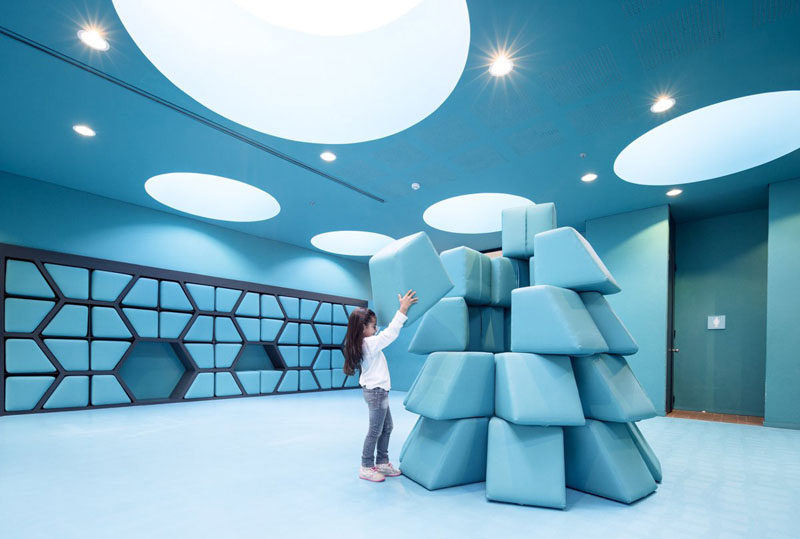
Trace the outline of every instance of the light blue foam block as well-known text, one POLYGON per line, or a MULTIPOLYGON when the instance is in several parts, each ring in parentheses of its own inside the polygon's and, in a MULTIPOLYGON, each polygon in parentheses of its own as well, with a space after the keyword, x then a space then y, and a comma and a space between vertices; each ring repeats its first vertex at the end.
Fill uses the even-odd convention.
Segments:
POLYGON ((323 349, 319 351, 319 352, 313 366, 314 370, 331 370, 331 351, 328 349, 323 349))
POLYGON ((298 378, 299 380, 299 375, 297 370, 290 370, 286 372, 284 377, 281 381, 278 388, 278 392, 289 392, 298 391, 299 387, 298 378))
POLYGON ((325 302, 320 305, 319 308, 313 318, 314 322, 326 323, 328 324, 332 323, 332 307, 330 303, 325 302))
POLYGON ((252 395, 259 394, 260 390, 260 371, 238 371, 236 374, 246 393, 252 395))
POLYGON ((651 474, 656 482, 660 483, 663 477, 661 465, 655 453, 650 446, 639 429, 635 422, 626 423, 630 435, 634 442, 651 474))
POLYGON ((260 393, 265 394, 274 392, 279 381, 284 371, 274 370, 260 370, 260 393))
POLYGON ((214 287, 210 286, 191 283, 187 283, 186 286, 199 310, 204 311, 214 311, 215 294, 214 287))
POLYGON ((232 373, 228 372, 215 372, 215 382, 214 395, 218 397, 223 396, 241 395, 242 393, 233 377, 232 373))
POLYGON ((250 341, 260 341, 260 320, 257 318, 253 318, 237 316, 236 320, 244 335, 245 340, 250 341))
POLYGON ((471 351, 496 352, 501 352, 505 350, 504 329, 504 309, 500 307, 468 307, 469 340, 467 350, 471 351))
POLYGON ((130 343, 125 341, 104 341, 94 340, 91 344, 91 352, 90 357, 91 369, 101 371, 114 369, 130 346, 130 343))
POLYGON ((80 371, 89 370, 89 344, 87 340, 71 339, 45 339, 44 343, 65 370, 80 371))
POLYGON ((159 326, 158 319, 158 311, 150 309, 126 308, 122 309, 123 313, 130 322, 134 329, 136 334, 140 337, 149 338, 157 338, 159 326))
MULTIPOLYGON (((203 369, 207 369, 214 368, 214 349, 212 343, 186 343, 185 346, 198 368, 203 369)), ((213 392, 213 383, 212 385, 212 394, 213 392)))
POLYGON ((242 294, 241 290, 217 287, 215 293, 215 310, 219 312, 228 312, 232 311, 237 301, 242 294))
POLYGON ((321 389, 330 389, 332 384, 332 375, 331 370, 315 370, 314 373, 321 389))
POLYGON ((315 323, 314 325, 318 335, 322 344, 332 344, 332 332, 333 326, 324 324, 315 323))
POLYGON ((215 366, 218 368, 226 368, 231 367, 235 359, 241 348, 241 345, 237 344, 223 343, 217 343, 214 345, 215 351, 215 366))
POLYGON ((16 376, 6 378, 5 385, 5 409, 8 411, 19 411, 32 410, 36 405, 56 378, 49 376, 16 376))
POLYGON ((158 302, 158 280, 147 278, 139 278, 134 284, 123 299, 122 304, 128 306, 157 308, 158 302))
POLYGON ((379 325, 386 326, 391 320, 398 307, 397 295, 412 289, 417 292, 418 302, 410 307, 408 314, 408 326, 420 317, 450 291, 453 285, 449 278, 440 258, 427 235, 423 231, 392 242, 370 258, 369 265, 374 307, 379 325))
POLYGON ((107 338, 130 338, 131 334, 115 309, 108 307, 98 307, 96 306, 91 308, 92 326, 92 333, 94 337, 107 338))
POLYGON ((331 344, 337 346, 343 344, 346 334, 347 330, 347 326, 337 325, 333 325, 332 328, 331 340, 331 344))
POLYGON ((252 292, 247 292, 236 310, 237 315, 249 317, 258 317, 260 312, 260 297, 258 293, 252 292))
POLYGON ((320 388, 317 383, 313 373, 309 370, 301 370, 300 373, 299 385, 299 389, 304 391, 311 390, 316 390, 320 388))
POLYGON ((279 343, 284 344, 298 344, 299 340, 299 325, 295 322, 288 322, 282 331, 278 340, 279 343))
POLYGON ((631 355, 638 352, 638 346, 633 337, 619 318, 603 295, 598 292, 583 292, 579 294, 586 308, 609 347, 608 353, 620 355, 631 355))
POLYGON ((305 324, 300 324, 299 337, 299 343, 307 345, 319 345, 319 340, 311 324, 307 324, 303 323, 305 324))
POLYGON ((48 298, 54 298, 55 294, 35 264, 31 262, 9 259, 6 264, 5 287, 7 293, 28 296, 48 298))
MULTIPOLYGON (((159 314, 159 334, 160 338, 166 338, 171 339, 178 338, 183 330, 191 319, 192 315, 188 313, 161 311, 159 314)), ((218 337, 217 340, 225 340, 218 337)), ((230 323, 229 319, 226 320, 230 323)))
POLYGON ((492 417, 489 423, 486 480, 486 496, 489 500, 526 505, 549 507, 562 509, 566 507, 566 495, 563 430, 559 427, 525 426, 512 424, 498 417, 492 417))
POLYGON ((105 405, 129 403, 130 399, 114 375, 93 375, 91 383, 91 403, 96 406, 101 405, 105 405))
POLYGON ((231 319, 227 317, 215 317, 214 322, 215 340, 219 342, 241 342, 242 338, 231 319))
POLYGON ((605 422, 587 419, 586 425, 579 427, 564 427, 566 478, 567 487, 629 504, 656 490, 657 486, 630 434, 625 423, 605 422))
POLYGON ((319 348, 315 346, 300 346, 298 355, 299 359, 298 364, 301 367, 311 367, 312 364, 319 350, 319 348))
POLYGON ((404 475, 430 490, 483 481, 486 477, 487 433, 489 418, 475 418, 439 421, 421 416, 418 426, 411 433, 404 453, 401 468, 404 475))
POLYGON ((272 295, 261 295, 261 316, 269 318, 280 319, 284 319, 284 314, 280 306, 276 297, 272 295))
POLYGON ((457 297, 442 299, 426 312, 419 324, 409 346, 408 351, 415 354, 425 355, 437 351, 463 351, 467 349, 469 338, 468 309, 464 298, 457 297))
POLYGON ((299 347, 295 345, 279 345, 278 348, 281 356, 282 356, 287 367, 299 367, 299 347))
POLYGON ((345 359, 342 349, 331 349, 331 369, 341 369, 344 367, 345 359))
POLYGON ((633 422, 656 416, 655 408, 639 383, 624 357, 606 354, 599 354, 586 357, 575 357, 571 359, 585 417, 604 421, 625 422, 633 422))
POLYGON ((494 414, 495 386, 495 363, 493 354, 481 352, 435 352, 430 354, 418 375, 413 387, 406 396, 404 403, 407 410, 432 419, 443 420, 473 417, 488 417, 494 414))
POLYGON ((300 318, 304 320, 312 320, 320 302, 315 300, 307 299, 300 299, 300 318))
POLYGON ((537 285, 518 289, 512 292, 511 327, 511 350, 517 352, 565 355, 589 355, 607 351, 607 346, 580 298, 576 292, 567 289, 546 285, 537 285))
POLYGON ((191 385, 185 394, 183 399, 209 398, 214 396, 214 373, 208 372, 204 373, 198 373, 191 385))
POLYGON ((55 372, 56 369, 36 342, 32 339, 7 339, 5 342, 5 364, 6 370, 10 373, 40 373, 55 372))
POLYGON ((510 352, 495 355, 496 367, 495 402, 495 415, 517 425, 583 425, 585 420, 569 357, 510 352))
POLYGON ((261 341, 275 341, 277 335, 283 325, 283 319, 270 319, 266 318, 260 320, 260 334, 261 341))
POLYGON ((85 268, 81 268, 54 264, 45 264, 45 268, 55 282, 58 287, 66 298, 83 299, 88 299, 89 295, 89 270, 85 268))
POLYGON ((64 336, 83 337, 87 336, 88 330, 88 307, 83 305, 78 305, 64 304, 55 316, 47 325, 42 332, 43 335, 54 336, 64 336))
POLYGON ((296 319, 299 318, 299 298, 287 296, 279 296, 280 303, 282 305, 287 317, 296 319))
POLYGON ((417 419, 408 436, 404 442, 398 457, 398 462, 402 463, 410 442, 417 436, 416 432, 418 431, 423 418, 422 416, 418 416, 417 419))
POLYGON ((544 203, 542 204, 521 206, 502 210, 502 235, 501 240, 503 256, 528 260, 534 253, 534 237, 538 233, 556 228, 557 224, 555 207, 553 203, 544 203))
MULTIPOLYGON (((346 376, 344 382, 344 387, 347 388, 355 388, 360 387, 359 381, 359 377, 358 375, 355 375, 351 376, 346 376)), ((337 371, 340 372, 342 371, 337 371)))
POLYGON ((516 259, 504 257, 496 257, 491 259, 491 295, 490 304, 493 306, 511 308, 511 293, 513 289, 527 286, 529 285, 527 262, 516 259))
POLYGON ((537 234, 534 239, 536 255, 534 276, 536 284, 545 284, 567 288, 578 291, 595 291, 604 294, 614 294, 621 290, 614 278, 586 239, 572 227, 563 227, 557 229, 537 234))
POLYGON ((341 388, 343 387, 347 377, 341 369, 332 369, 332 388, 341 388))
POLYGON ((486 255, 470 248, 462 246, 444 251, 439 255, 450 279, 455 286, 447 293, 447 297, 463 297, 468 305, 488 305, 491 300, 491 274, 492 268, 491 259, 486 255))
POLYGON ((130 275, 100 270, 93 270, 91 278, 91 291, 92 299, 100 301, 115 301, 133 277, 130 275))
POLYGON ((7 332, 12 332, 29 333, 33 332, 53 307, 56 302, 50 301, 21 299, 19 298, 5 298, 5 308, 4 327, 7 332))
POLYGON ((89 403, 89 376, 65 376, 42 407, 47 409, 86 407, 89 403))
POLYGON ((171 281, 161 281, 160 286, 160 305, 162 309, 166 309, 178 311, 192 311, 193 308, 191 304, 179 283, 171 281))
POLYGON ((347 325, 349 315, 344 306, 340 304, 332 304, 332 324, 338 324, 347 325))

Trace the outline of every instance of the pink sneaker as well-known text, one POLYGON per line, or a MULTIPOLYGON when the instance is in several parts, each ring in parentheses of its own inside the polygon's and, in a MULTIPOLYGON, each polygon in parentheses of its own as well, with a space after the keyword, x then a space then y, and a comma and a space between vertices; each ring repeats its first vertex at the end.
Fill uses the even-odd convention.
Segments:
POLYGON ((361 466, 359 474, 359 478, 370 481, 375 482, 382 482, 385 480, 385 476, 375 467, 370 468, 361 466))
POLYGON ((401 475, 401 471, 397 469, 390 463, 386 463, 384 464, 380 464, 375 467, 378 471, 386 477, 395 477, 401 475))

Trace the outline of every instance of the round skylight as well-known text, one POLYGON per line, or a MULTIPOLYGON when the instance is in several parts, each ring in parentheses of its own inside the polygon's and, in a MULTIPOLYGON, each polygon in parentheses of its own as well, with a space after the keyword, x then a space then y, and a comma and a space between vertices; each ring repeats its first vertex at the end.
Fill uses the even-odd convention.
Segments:
POLYGON ((241 222, 249 222, 270 219, 279 213, 280 206, 276 199, 261 189, 239 181, 219 176, 195 173, 168 173, 152 177, 145 182, 145 190, 152 198, 165 205, 177 210, 199 216, 219 220, 241 222))
POLYGON ((338 254, 357 256, 371 256, 385 246, 394 241, 394 238, 381 234, 363 231, 332 231, 316 235, 311 240, 312 245, 322 250, 338 254))
POLYGON ((448 232, 471 234, 500 232, 502 228, 502 209, 533 204, 529 199, 519 196, 501 193, 476 193, 453 197, 437 202, 426 209, 423 215, 424 221, 432 227, 448 232))
POLYGON ((454 89, 465 67, 470 41, 470 26, 466 0, 405 0, 389 1, 345 0, 334 2, 318 0, 220 0, 200 2, 193 0, 112 0, 122 23, 142 52, 170 81, 205 107, 247 127, 290 140, 323 144, 338 144, 362 142, 392 135, 421 121, 437 109, 454 89))
POLYGON ((670 185, 690 183, 721 177, 755 167, 778 158, 800 148, 800 91, 781 91, 748 96, 717 103, 682 115, 652 129, 629 144, 617 157, 614 164, 614 171, 622 179, 632 183, 648 185, 670 185))

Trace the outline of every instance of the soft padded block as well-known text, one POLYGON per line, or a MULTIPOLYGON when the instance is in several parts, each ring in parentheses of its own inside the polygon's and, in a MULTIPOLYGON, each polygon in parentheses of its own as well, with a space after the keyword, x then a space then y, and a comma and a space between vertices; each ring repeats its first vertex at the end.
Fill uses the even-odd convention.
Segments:
POLYGON ((535 267, 535 282, 572 289, 578 291, 595 291, 604 294, 614 294, 621 290, 609 271, 591 246, 583 236, 570 226, 536 234, 534 241, 536 254, 535 267))
POLYGON ((441 252, 440 257, 447 273, 454 286, 447 294, 447 297, 463 297, 468 305, 489 305, 491 298, 491 275, 492 267, 491 260, 487 255, 463 246, 441 252))
POLYGON ((236 310, 236 314, 241 316, 258 317, 260 312, 259 299, 259 294, 254 292, 247 292, 236 310))
POLYGON ((283 346, 278 346, 281 357, 282 356, 287 367, 299 367, 299 347, 294 345, 288 346, 283 346))
POLYGON ((509 352, 495 355, 496 366, 495 397, 495 415, 518 425, 584 425, 585 420, 569 357, 552 355, 548 356, 524 353, 509 352))
POLYGON ((332 307, 330 303, 322 303, 313 318, 314 322, 328 323, 332 322, 332 307))
POLYGON ((133 277, 130 275, 98 270, 93 270, 91 281, 91 293, 92 299, 100 301, 115 301, 133 277))
POLYGON ((486 478, 486 496, 489 500, 519 504, 557 508, 562 509, 566 507, 566 495, 563 430, 558 427, 526 426, 514 425, 496 416, 489 421, 486 478))
MULTIPOLYGON (((159 337, 170 339, 178 338, 183 330, 193 315, 186 313, 163 311, 159 313, 159 337)), ((227 340, 218 336, 217 341, 222 341, 227 340)), ((232 325, 230 319, 226 319, 232 325)), ((235 340, 241 340, 240 338, 235 340)))
POLYGON ((551 203, 521 206, 502 210, 502 235, 501 239, 503 256, 522 259, 527 259, 534 254, 535 243, 534 238, 539 233, 556 228, 557 224, 555 205, 551 203))
POLYGON ((638 352, 638 345, 603 295, 598 292, 583 292, 579 294, 586 308, 609 347, 608 353, 620 355, 631 355, 638 352))
POLYGON ((278 342, 284 344, 298 344, 299 340, 299 328, 298 324, 294 322, 291 322, 286 324, 279 337, 278 342))
POLYGON ((317 356, 313 366, 314 370, 331 370, 331 351, 328 349, 322 349, 317 356))
POLYGON ((245 340, 250 341, 260 341, 260 320, 256 318, 236 317, 236 320, 244 335, 245 340))
POLYGON ((214 287, 206 285, 187 283, 186 286, 199 310, 204 311, 214 311, 215 294, 214 287))
POLYGON ((304 320, 312 320, 315 312, 319 303, 319 301, 308 299, 300 299, 300 318, 304 320))
POLYGON ((584 427, 564 427, 566 478, 567 487, 630 504, 656 490, 657 486, 630 434, 625 423, 604 422, 588 419, 584 427))
POLYGON ((92 327, 92 333, 94 337, 107 338, 130 338, 131 334, 115 309, 108 307, 91 307, 92 327))
POLYGON ((285 372, 286 373, 278 388, 278 392, 288 392, 297 391, 299 387, 298 381, 299 375, 297 370, 290 370, 285 372))
POLYGON ((334 369, 336 370, 332 370, 332 388, 342 388, 347 377, 343 372, 343 371, 339 369, 334 369))
POLYGON ((316 330, 322 344, 332 344, 332 330, 333 326, 329 325, 315 323, 314 326, 316 330))
POLYGON ((331 369, 341 369, 344 367, 345 359, 342 349, 331 349, 331 369))
POLYGON ((299 298, 286 296, 279 296, 280 303, 283 307, 286 317, 295 319, 299 318, 299 298))
POLYGON ((652 403, 645 393, 623 356, 601 354, 587 357, 573 357, 572 363, 585 417, 604 421, 625 422, 632 422, 653 417, 657 414, 652 403))
POLYGON ((409 444, 415 437, 423 418, 419 415, 409 435, 404 442, 398 457, 398 461, 402 463, 403 460, 408 448, 409 444))
POLYGON ((310 367, 312 364, 318 352, 319 348, 314 346, 299 346, 299 367, 310 367))
POLYGON ((300 372, 299 389, 304 391, 311 390, 315 390, 320 389, 313 374, 311 370, 301 370, 300 372))
POLYGON ((511 304, 511 290, 529 285, 528 268, 527 261, 503 257, 496 257, 491 259, 492 270, 491 271, 491 295, 490 304, 494 306, 500 306, 510 308, 511 304))
POLYGON ((530 257, 528 264, 529 270, 529 285, 532 286, 539 283, 536 283, 535 278, 535 257, 530 257))
POLYGON ((90 362, 92 370, 110 370, 114 369, 130 346, 130 342, 120 341, 92 341, 91 346, 90 362))
POLYGON ((194 311, 191 304, 179 283, 171 281, 161 281, 160 286, 160 308, 179 311, 194 311))
POLYGON ((484 417, 442 421, 421 417, 418 426, 412 432, 405 451, 401 467, 403 474, 429 490, 437 489, 483 481, 485 480, 487 449, 487 432, 489 419, 484 417))
POLYGON ((464 298, 457 297, 442 299, 426 312, 419 324, 409 346, 408 351, 415 354, 427 354, 437 351, 463 351, 467 349, 469 338, 468 309, 464 298))
POLYGON ((49 376, 16 376, 6 378, 5 387, 5 407, 6 411, 17 411, 32 410, 56 378, 49 376))
POLYGON ((199 369, 207 369, 214 368, 214 349, 212 344, 200 343, 188 343, 184 345, 199 369))
POLYGON ((316 376, 320 389, 330 389, 332 384, 332 375, 331 370, 314 370, 314 375, 316 376))
POLYGON ((242 338, 230 318, 226 317, 215 317, 214 321, 215 333, 215 340, 223 342, 241 342, 242 338))
POLYGON ((156 308, 158 304, 158 280, 147 278, 139 278, 134 284, 123 299, 122 304, 127 306, 148 307, 156 308))
POLYGON ((260 390, 260 371, 238 371, 236 374, 242 386, 247 394, 259 394, 260 390))
POLYGON ((158 311, 148 309, 126 308, 122 309, 124 314, 134 328, 135 333, 140 337, 149 338, 157 338, 159 326, 158 319, 158 311))
POLYGON ((428 358, 419 373, 413 387, 408 393, 404 401, 407 410, 432 419, 441 420, 490 416, 494 414, 495 363, 493 354, 480 352, 433 352, 428 358))
POLYGON ((284 371, 270 370, 261 370, 260 373, 260 393, 265 394, 274 392, 277 385, 284 371))
POLYGON ((5 298, 5 312, 4 323, 5 331, 9 332, 32 333, 53 307, 55 303, 51 301, 20 299, 16 298, 5 298))
POLYGON ((214 396, 214 373, 207 372, 198 374, 185 394, 183 399, 209 398, 214 396))
POLYGON ((494 352, 500 352, 504 351, 504 308, 496 307, 468 307, 469 340, 467 350, 473 351, 494 352))
POLYGON ((88 307, 84 306, 64 304, 54 317, 47 325, 42 332, 43 335, 54 336, 68 336, 83 337, 87 336, 88 330, 88 307))
POLYGON ((261 295, 261 316, 264 317, 281 319, 284 318, 284 314, 280 306, 276 297, 271 295, 261 295))
POLYGON ((589 355, 604 352, 608 349, 605 342, 577 293, 567 289, 546 285, 538 285, 517 289, 512 292, 511 327, 511 350, 517 352, 566 355, 589 355))
POLYGON ((6 264, 5 285, 6 293, 28 296, 50 298, 55 297, 55 294, 35 264, 28 261, 8 260, 6 264))
POLYGON ((344 381, 344 387, 349 388, 355 388, 360 387, 359 380, 359 376, 346 376, 345 380, 344 381))
POLYGON ((319 345, 319 340, 311 324, 300 324, 299 339, 300 344, 313 345, 319 345))
POLYGON ((217 372, 215 375, 215 382, 214 395, 218 397, 222 396, 241 395, 242 393, 232 375, 230 372, 217 372))
POLYGON ((644 461, 655 481, 659 484, 662 480, 662 471, 660 463, 654 452, 635 423, 626 423, 628 430, 644 461))
POLYGON ((190 327, 184 338, 185 341, 192 341, 211 342, 213 339, 213 317, 205 315, 200 315, 195 320, 190 327))
POLYGON ((46 269, 62 293, 66 298, 83 299, 88 299, 89 295, 89 269, 75 267, 52 264, 45 264, 46 269))
POLYGON ((332 320, 333 324, 338 324, 347 325, 349 315, 345 309, 343 305, 337 304, 332 304, 332 320))
POLYGON ((260 324, 261 341, 274 341, 283 324, 283 320, 275 319, 261 319, 260 324))
POLYGON ((233 289, 217 287, 215 293, 215 310, 219 312, 231 312, 242 293, 242 291, 233 289))
POLYGON ((114 404, 129 403, 130 399, 114 375, 96 375, 92 376, 91 387, 91 404, 96 406, 101 405, 109 405, 114 404))
POLYGON ((331 344, 337 346, 343 344, 346 334, 347 330, 347 326, 333 325, 332 328, 331 344))
POLYGON ((409 308, 407 326, 419 318, 451 290, 453 285, 440 258, 427 235, 423 231, 392 242, 370 258, 369 264, 374 306, 378 324, 384 326, 388 325, 398 308, 397 294, 403 294, 409 290, 415 290, 420 301, 409 308))
POLYGON ((10 373, 38 373, 55 372, 56 370, 54 366, 36 342, 32 339, 7 339, 5 342, 5 364, 6 370, 10 373))
POLYGON ((214 345, 215 351, 215 366, 218 368, 226 368, 231 367, 242 346, 238 344, 218 343, 214 345))
POLYGON ((89 342, 85 340, 71 339, 45 339, 44 343, 65 370, 78 371, 84 371, 89 370, 89 342))
POLYGON ((46 409, 65 408, 85 407, 89 405, 89 376, 65 376, 42 407, 46 409))

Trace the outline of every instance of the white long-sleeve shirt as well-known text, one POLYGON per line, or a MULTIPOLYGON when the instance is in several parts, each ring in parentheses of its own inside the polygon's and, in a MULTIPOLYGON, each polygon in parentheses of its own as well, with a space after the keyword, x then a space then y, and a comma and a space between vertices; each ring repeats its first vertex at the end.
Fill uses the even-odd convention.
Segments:
POLYGON ((373 336, 364 338, 362 348, 361 374, 359 380, 360 385, 369 389, 379 387, 387 391, 391 389, 390 377, 387 362, 382 350, 394 341, 407 318, 403 313, 397 311, 388 327, 373 336))

